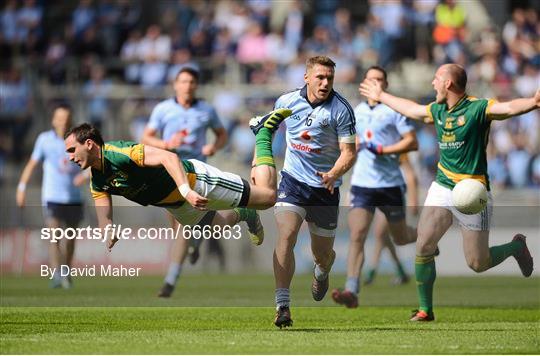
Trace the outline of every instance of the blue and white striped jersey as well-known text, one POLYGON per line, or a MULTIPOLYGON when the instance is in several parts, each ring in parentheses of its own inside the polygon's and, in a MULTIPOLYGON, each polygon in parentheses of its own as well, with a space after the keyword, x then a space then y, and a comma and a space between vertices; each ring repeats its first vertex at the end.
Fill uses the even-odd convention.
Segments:
MULTIPOLYGON (((401 140, 402 135, 414 129, 409 120, 382 103, 371 108, 366 102, 362 102, 355 108, 356 124, 356 129, 360 142, 371 142, 385 146, 393 144, 401 140)), ((399 155, 395 154, 385 155, 377 155, 365 149, 358 152, 357 160, 354 166, 351 180, 351 184, 355 186, 370 188, 379 188, 400 186, 404 184, 404 180, 399 165, 399 155)))
POLYGON ((170 98, 159 103, 152 112, 148 125, 149 128, 156 130, 160 133, 163 140, 168 140, 176 133, 181 132, 184 136, 184 143, 176 149, 176 153, 183 159, 197 159, 205 162, 207 157, 202 154, 202 148, 206 143, 206 132, 208 128, 217 129, 223 126, 212 106, 203 100, 197 99, 190 108, 185 108, 177 102, 176 98, 170 98))
MULTIPOLYGON (((275 108, 288 108, 292 110, 292 114, 285 120, 287 148, 283 170, 296 179, 307 184, 312 187, 323 187, 321 179, 315 172, 327 172, 333 167, 340 154, 339 142, 355 143, 355 116, 350 104, 340 95, 333 90, 327 100, 316 105, 311 105, 307 98, 307 85, 302 88, 285 94, 276 101, 275 108)), ((341 178, 336 180, 335 187, 340 186, 342 182, 341 178)))

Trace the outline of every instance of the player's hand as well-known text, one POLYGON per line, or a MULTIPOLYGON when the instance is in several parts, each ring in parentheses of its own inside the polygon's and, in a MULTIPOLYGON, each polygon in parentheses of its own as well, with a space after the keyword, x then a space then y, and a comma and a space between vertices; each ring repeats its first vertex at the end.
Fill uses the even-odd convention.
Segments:
POLYGON ((186 133, 184 131, 180 131, 176 133, 166 142, 166 146, 167 150, 172 150, 177 148, 181 146, 184 142, 184 138, 186 137, 186 133))
POLYGON ((112 236, 111 238, 107 240, 107 248, 110 253, 111 251, 114 246, 118 241, 119 240, 116 236, 112 236))
POLYGON ((21 190, 17 189, 16 194, 16 203, 19 208, 21 208, 25 206, 26 192, 23 190, 21 190))
POLYGON ((380 83, 374 80, 368 80, 366 79, 360 84, 359 89, 360 94, 366 97, 375 101, 380 101, 380 97, 382 93, 382 87, 380 83))
POLYGON ((203 211, 207 210, 206 207, 208 203, 208 199, 199 195, 196 191, 192 190, 186 195, 185 199, 195 208, 195 209, 203 211))
POLYGON ((334 185, 337 178, 332 174, 328 172, 316 172, 317 176, 321 177, 323 184, 327 190, 328 189, 333 195, 334 191, 334 185))
POLYGON ((205 156, 213 156, 217 151, 217 150, 214 144, 208 144, 202 147, 202 154, 205 156))
POLYGON ((368 142, 364 144, 364 146, 365 148, 376 155, 380 155, 383 154, 383 147, 381 144, 377 144, 372 142, 368 142))

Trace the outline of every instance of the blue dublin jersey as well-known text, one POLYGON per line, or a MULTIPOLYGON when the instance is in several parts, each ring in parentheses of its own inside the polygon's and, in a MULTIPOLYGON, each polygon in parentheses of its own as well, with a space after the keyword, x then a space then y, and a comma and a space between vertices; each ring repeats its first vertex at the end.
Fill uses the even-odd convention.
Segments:
MULTIPOLYGON (((275 108, 289 108, 293 113, 283 122, 286 126, 286 136, 287 148, 283 170, 298 181, 305 183, 312 187, 324 187, 320 178, 315 172, 327 172, 332 169, 341 152, 339 146, 339 142, 350 143, 355 143, 355 115, 349 103, 335 91, 331 92, 327 100, 316 105, 312 105, 307 98, 307 86, 283 95, 276 101, 275 108)), ((342 182, 341 178, 336 180, 335 187, 340 186, 342 182)))
MULTIPOLYGON (((410 132, 414 129, 409 120, 389 107, 383 104, 378 104, 371 108, 366 102, 363 102, 355 108, 356 126, 359 142, 371 142, 385 146, 393 144, 401 140, 403 134, 410 132)), ((351 184, 354 186, 370 188, 379 188, 400 186, 404 184, 404 180, 399 165, 399 155, 395 154, 385 155, 377 155, 365 149, 358 151, 357 160, 353 169, 351 184)))
POLYGON ((81 203, 81 190, 73 184, 74 177, 81 172, 79 166, 70 161, 66 152, 63 138, 58 136, 54 130, 50 130, 40 134, 37 139, 33 150, 31 158, 43 164, 42 197, 42 204, 50 203, 71 204, 77 204, 81 203))
POLYGON ((191 107, 185 108, 177 102, 176 98, 170 98, 159 103, 152 112, 150 119, 148 123, 148 127, 159 132, 163 140, 168 140, 177 133, 183 134, 183 144, 175 150, 181 159, 197 159, 205 162, 207 157, 202 154, 202 147, 206 144, 206 132, 208 128, 217 129, 223 126, 212 106, 202 100, 196 98, 191 107))

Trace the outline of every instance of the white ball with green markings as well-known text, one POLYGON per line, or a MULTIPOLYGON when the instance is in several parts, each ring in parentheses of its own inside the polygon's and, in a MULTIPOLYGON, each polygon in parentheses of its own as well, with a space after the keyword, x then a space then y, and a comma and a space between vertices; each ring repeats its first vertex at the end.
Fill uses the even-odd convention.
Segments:
POLYGON ((488 196, 486 187, 479 181, 472 179, 464 179, 455 185, 452 191, 452 201, 455 208, 462 213, 469 215, 480 213, 486 206, 488 201, 488 196))

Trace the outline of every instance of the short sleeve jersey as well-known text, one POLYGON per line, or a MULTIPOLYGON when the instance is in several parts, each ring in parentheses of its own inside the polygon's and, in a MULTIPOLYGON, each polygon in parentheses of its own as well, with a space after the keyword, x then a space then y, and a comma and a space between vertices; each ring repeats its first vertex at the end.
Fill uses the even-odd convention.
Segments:
POLYGON ((32 159, 43 164, 42 197, 42 204, 49 202, 65 204, 77 204, 81 203, 81 190, 73 184, 73 180, 76 175, 80 173, 79 167, 74 163, 70 161, 68 156, 65 151, 64 141, 63 138, 58 136, 54 130, 50 130, 40 134, 37 139, 31 157, 32 159))
POLYGON ((451 189, 462 179, 470 178, 480 181, 490 190, 487 169, 486 149, 488 142, 490 126, 489 109, 494 101, 486 99, 479 99, 465 95, 450 109, 446 104, 431 103, 427 107, 429 121, 433 122, 435 126, 439 145, 440 157, 436 179, 438 183, 451 189))
MULTIPOLYGON (((91 190, 94 200, 111 195, 120 195, 141 205, 172 206, 180 204, 184 201, 179 192, 175 182, 164 167, 144 167, 144 145, 126 141, 112 141, 105 144, 101 150, 101 170, 92 169, 91 190)), ((182 160, 183 167, 187 174, 190 186, 194 187, 195 177, 195 171, 191 162, 182 160)))
MULTIPOLYGON (((275 108, 289 108, 293 113, 283 122, 286 126, 286 138, 287 146, 283 170, 296 179, 313 187, 319 188, 324 187, 320 178, 315 172, 327 172, 333 167, 341 152, 339 146, 340 142, 355 143, 355 115, 350 105, 338 92, 332 91, 326 100, 316 105, 312 105, 307 98, 307 86, 304 87, 283 95, 276 101, 275 108)), ((342 182, 341 178, 334 183, 337 188, 342 182)))
POLYGON ((197 159, 205 162, 207 157, 202 154, 202 149, 206 142, 207 128, 216 129, 224 127, 212 106, 203 100, 198 99, 194 101, 191 107, 185 108, 177 102, 176 98, 171 98, 158 104, 153 110, 148 123, 148 127, 158 131, 164 140, 168 140, 177 133, 183 134, 183 144, 174 151, 183 159, 197 159))
MULTIPOLYGON (((357 134, 360 142, 371 142, 385 146, 391 145, 401 140, 402 136, 406 133, 410 132, 414 129, 409 120, 405 117, 384 104, 380 104, 370 107, 366 102, 362 102, 355 108, 356 126, 357 134)), ((401 186, 404 182, 399 166, 399 155, 395 154, 385 155, 377 155, 365 149, 358 151, 357 160, 353 169, 351 184, 355 186, 370 188, 381 188, 401 186)))

